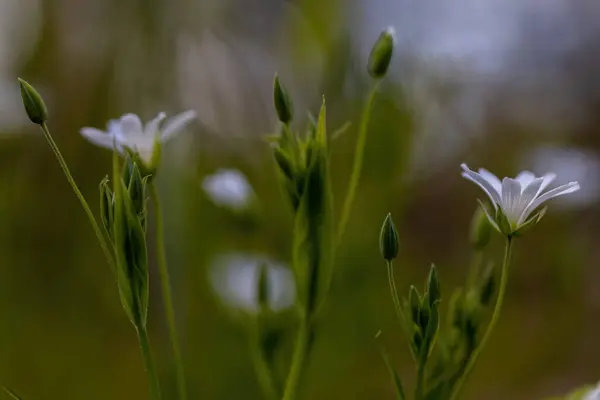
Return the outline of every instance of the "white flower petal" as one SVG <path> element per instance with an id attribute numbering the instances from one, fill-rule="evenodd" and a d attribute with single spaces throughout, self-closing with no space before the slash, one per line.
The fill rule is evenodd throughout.
<path id="1" fill-rule="evenodd" d="M 580 189 L 580 186 L 578 182 L 569 182 L 569 183 L 558 187 L 551 190 L 543 194 L 534 200 L 526 209 L 523 214 L 523 218 L 524 220 L 536 209 L 542 204 L 547 201 L 558 196 L 565 194 L 572 193 Z"/>
<path id="2" fill-rule="evenodd" d="M 122 138 L 122 133 L 120 121 L 115 119 L 112 119 L 108 121 L 107 126 L 107 132 L 118 139 Z"/>
<path id="3" fill-rule="evenodd" d="M 521 194 L 521 184 L 519 180 L 505 177 L 502 181 L 502 198 L 501 207 L 507 219 L 511 225 L 516 224 L 523 210 L 519 209 Z"/>
<path id="4" fill-rule="evenodd" d="M 550 184 L 553 182 L 556 177 L 556 174 L 552 173 L 548 173 L 543 176 L 543 178 L 544 180 L 542 184 L 539 189 L 538 193 L 537 193 L 536 197 Z"/>
<path id="5" fill-rule="evenodd" d="M 521 185 L 522 190 L 528 186 L 535 178 L 535 176 L 532 172 L 528 171 L 521 171 L 515 178 Z"/>
<path id="6" fill-rule="evenodd" d="M 487 170 L 483 168 L 479 168 L 479 174 L 486 180 L 491 184 L 498 193 L 499 194 L 501 194 L 502 190 L 502 184 L 499 178 L 495 175 Z"/>
<path id="7" fill-rule="evenodd" d="M 169 119 L 166 123 L 163 129 L 161 138 L 163 142 L 169 140 L 173 136 L 182 131 L 185 126 L 194 119 L 196 118 L 196 111 L 190 110 L 179 114 Z"/>
<path id="8" fill-rule="evenodd" d="M 85 127 L 80 130 L 80 132 L 87 140 L 96 145 L 107 148 L 112 149 L 114 145 L 114 137 L 108 133 L 95 128 Z"/>
<path id="9" fill-rule="evenodd" d="M 500 195 L 489 182 L 477 173 L 469 169 L 467 165 L 463 163 L 461 166 L 464 172 L 461 175 L 481 187 L 491 200 L 495 210 L 500 203 L 501 205 L 501 199 Z"/>
<path id="10" fill-rule="evenodd" d="M 133 114 L 126 114 L 121 117 L 120 122 L 121 135 L 126 136 L 133 136 L 131 137 L 141 136 L 143 133 L 142 123 L 140 119 L 137 115 Z"/>
<path id="11" fill-rule="evenodd" d="M 158 134 L 159 132 L 159 126 L 162 121 L 166 118 L 166 114 L 164 112 L 160 112 L 155 118 L 147 123 L 146 124 L 144 128 L 144 135 L 147 136 L 154 136 Z"/>
<path id="12" fill-rule="evenodd" d="M 519 200 L 519 204 L 517 208 L 520 212 L 520 216 L 518 220 L 517 224 L 520 225 L 525 221 L 523 217 L 524 213 L 527 208 L 538 195 L 540 188 L 544 182 L 544 178 L 543 177 L 539 178 L 535 178 L 527 187 L 523 189 Z"/>

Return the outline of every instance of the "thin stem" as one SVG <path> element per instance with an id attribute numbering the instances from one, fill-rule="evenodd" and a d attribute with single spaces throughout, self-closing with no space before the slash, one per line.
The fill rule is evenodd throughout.
<path id="1" fill-rule="evenodd" d="M 305 316 L 301 317 L 301 318 L 293 356 L 290 371 L 286 383 L 282 400 L 294 400 L 295 398 L 306 356 L 308 346 L 309 334 L 309 326 Z"/>
<path id="2" fill-rule="evenodd" d="M 255 329 L 254 336 L 254 341 L 252 341 L 251 346 L 255 371 L 258 381 L 267 400 L 276 400 L 278 397 L 278 391 L 274 381 L 272 371 L 267 362 L 263 351 L 262 350 L 260 345 L 258 332 Z"/>
<path id="3" fill-rule="evenodd" d="M 369 123 L 374 101 L 377 91 L 379 80 L 376 80 L 369 93 L 361 119 L 354 157 L 354 161 L 347 193 L 343 205 L 337 240 L 337 245 L 339 246 L 347 224 L 355 197 L 361 173 L 364 157 L 367 133 Z"/>
<path id="4" fill-rule="evenodd" d="M 162 397 L 158 377 L 154 363 L 146 328 L 145 327 L 137 328 L 136 326 L 136 330 L 141 351 L 149 383 L 149 389 L 151 398 L 155 400 L 160 400 Z"/>
<path id="5" fill-rule="evenodd" d="M 396 286 L 393 266 L 391 261 L 387 261 L 386 264 L 387 265 L 388 279 L 391 295 L 396 313 L 400 323 L 402 329 L 407 339 L 413 360 L 416 362 L 417 358 L 415 353 L 411 345 L 410 346 L 411 340 L 410 331 L 406 324 L 406 320 L 399 298 L 398 292 Z"/>
<path id="6" fill-rule="evenodd" d="M 173 303 L 170 280 L 165 251 L 164 230 L 164 226 L 162 212 L 155 183 L 151 182 L 149 186 L 153 204 L 156 236 L 156 247 L 162 294 L 167 322 L 169 337 L 174 357 L 177 379 L 177 384 L 179 399 L 184 400 L 187 398 L 184 368 L 177 335 Z"/>
<path id="7" fill-rule="evenodd" d="M 450 398 L 450 400 L 454 400 L 458 398 L 461 388 L 471 372 L 478 357 L 488 340 L 498 320 L 502 306 L 507 284 L 508 271 L 512 250 L 512 237 L 507 237 L 501 274 L 501 278 L 498 296 L 492 316 L 491 320 L 479 346 L 475 349 L 466 366 L 464 373 L 458 380 Z"/>
<path id="8" fill-rule="evenodd" d="M 424 362 L 422 364 L 418 366 L 417 379 L 417 383 L 415 395 L 415 400 L 421 400 L 423 397 L 424 387 L 425 367 L 427 359 L 427 357 Z"/>
<path id="9" fill-rule="evenodd" d="M 86 213 L 96 235 L 98 241 L 108 262 L 114 276 L 116 276 L 116 268 L 113 254 L 110 250 L 106 240 L 89 206 L 83 195 L 79 189 L 57 145 L 53 139 L 50 133 L 46 123 L 42 123 L 41 127 L 45 137 L 54 153 L 57 160 L 74 192 L 79 200 L 83 208 Z"/>

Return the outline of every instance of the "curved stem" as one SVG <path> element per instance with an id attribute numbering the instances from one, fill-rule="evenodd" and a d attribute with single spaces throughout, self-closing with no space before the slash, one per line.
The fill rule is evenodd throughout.
<path id="1" fill-rule="evenodd" d="M 262 350 L 260 345 L 258 332 L 254 332 L 254 340 L 251 344 L 255 371 L 259 383 L 267 400 L 276 400 L 278 397 L 278 391 L 274 381 L 272 372 L 265 358 L 264 352 Z"/>
<path id="2" fill-rule="evenodd" d="M 162 399 L 158 377 L 155 367 L 146 328 L 145 327 L 137 328 L 136 326 L 136 330 L 141 351 L 145 367 L 149 382 L 149 388 L 151 399 L 158 400 Z"/>
<path id="3" fill-rule="evenodd" d="M 156 247 L 162 294 L 167 322 L 168 330 L 175 363 L 179 399 L 183 400 L 187 399 L 185 375 L 182 358 L 176 330 L 176 326 L 170 280 L 165 251 L 164 234 L 164 226 L 162 213 L 155 183 L 151 182 L 149 186 L 154 210 L 154 214 L 156 237 Z"/>
<path id="4" fill-rule="evenodd" d="M 46 123 L 42 123 L 41 127 L 45 137 L 49 144 L 64 174 L 81 204 L 88 217 L 90 223 L 96 235 L 98 241 L 108 262 L 114 277 L 116 275 L 116 268 L 113 254 L 110 250 L 106 240 L 87 202 L 78 187 L 58 147 L 52 137 Z"/>
<path id="5" fill-rule="evenodd" d="M 472 370 L 477 359 L 483 348 L 487 342 L 499 318 L 500 312 L 502 306 L 507 284 L 508 268 L 510 261 L 512 249 L 512 238 L 508 236 L 505 248 L 504 259 L 502 267 L 500 284 L 498 296 L 492 316 L 491 320 L 479 346 L 474 351 L 467 364 L 464 372 L 457 382 L 450 398 L 450 400 L 454 400 L 458 398 L 461 389 L 468 376 Z"/>
<path id="6" fill-rule="evenodd" d="M 293 400 L 296 396 L 297 389 L 307 352 L 309 333 L 309 326 L 304 315 L 301 319 L 290 370 L 286 383 L 282 400 Z"/>
<path id="7" fill-rule="evenodd" d="M 413 360 L 416 362 L 417 358 L 415 353 L 411 345 L 410 346 L 411 340 L 410 331 L 406 324 L 406 319 L 399 299 L 398 292 L 396 287 L 393 266 L 391 261 L 387 261 L 386 264 L 387 265 L 388 279 L 391 295 L 396 313 L 400 323 L 402 329 L 407 339 Z"/>
<path id="8" fill-rule="evenodd" d="M 367 130 L 369 123 L 372 109 L 379 82 L 378 79 L 373 85 L 369 93 L 361 119 L 354 157 L 354 161 L 351 174 L 348 190 L 343 205 L 337 240 L 339 246 L 349 218 L 351 209 L 355 198 L 356 192 L 360 178 L 364 156 L 367 134 Z"/>

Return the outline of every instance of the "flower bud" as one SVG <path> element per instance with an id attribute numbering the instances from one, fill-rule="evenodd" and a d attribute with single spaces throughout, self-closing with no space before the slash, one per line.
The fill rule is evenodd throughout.
<path id="1" fill-rule="evenodd" d="M 385 219 L 380 232 L 380 252 L 382 256 L 386 261 L 390 262 L 396 258 L 398 254 L 399 248 L 399 242 L 398 233 L 394 224 L 390 213 L 389 212 Z"/>
<path id="2" fill-rule="evenodd" d="M 372 78 L 379 79 L 384 77 L 388 69 L 393 54 L 394 42 L 394 28 L 389 27 L 383 31 L 382 31 L 379 37 L 373 46 L 370 53 L 367 68 L 369 73 Z"/>
<path id="3" fill-rule="evenodd" d="M 259 309 L 262 311 L 269 309 L 269 288 L 268 273 L 268 269 L 267 265 L 263 264 L 259 268 L 259 275 L 257 285 L 257 297 Z"/>
<path id="4" fill-rule="evenodd" d="M 288 124 L 292 121 L 293 117 L 293 105 L 287 91 L 280 83 L 278 75 L 276 73 L 274 80 L 274 105 L 279 119 L 283 124 Z"/>
<path id="5" fill-rule="evenodd" d="M 415 323 L 413 324 L 419 325 L 419 321 L 421 304 L 421 298 L 419 293 L 415 286 L 411 285 L 410 287 L 409 294 L 408 304 L 410 308 L 411 320 Z"/>
<path id="6" fill-rule="evenodd" d="M 470 243 L 473 248 L 478 251 L 482 250 L 486 247 L 490 240 L 491 236 L 492 227 L 484 211 L 479 206 L 474 214 L 472 218 L 470 230 Z"/>
<path id="7" fill-rule="evenodd" d="M 427 283 L 427 292 L 429 295 L 430 306 L 433 306 L 435 302 L 439 301 L 441 298 L 440 286 L 436 268 L 432 263 L 430 270 Z"/>
<path id="8" fill-rule="evenodd" d="M 40 94 L 29 83 L 22 79 L 18 78 L 20 86 L 21 95 L 24 107 L 29 118 L 33 123 L 41 125 L 48 120 L 48 112 L 45 104 Z"/>

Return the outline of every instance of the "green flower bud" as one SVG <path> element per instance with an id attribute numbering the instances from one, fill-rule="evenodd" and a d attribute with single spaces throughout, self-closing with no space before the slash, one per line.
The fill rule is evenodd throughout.
<path id="1" fill-rule="evenodd" d="M 146 326 L 148 306 L 148 260 L 145 233 L 128 191 L 122 180 L 118 178 L 119 182 L 115 184 L 115 204 L 113 236 L 117 268 L 117 282 L 122 304 L 130 320 L 138 329 Z"/>
<path id="2" fill-rule="evenodd" d="M 415 286 L 412 285 L 410 286 L 408 303 L 410 308 L 410 312 L 411 318 L 414 323 L 419 326 L 420 324 L 419 320 L 420 316 L 421 298 L 419 293 Z"/>
<path id="3" fill-rule="evenodd" d="M 490 223 L 486 214 L 482 208 L 478 207 L 474 214 L 472 218 L 470 230 L 470 244 L 475 250 L 480 251 L 484 249 L 490 241 L 492 229 L 492 225 Z"/>
<path id="4" fill-rule="evenodd" d="M 427 292 L 429 296 L 429 301 L 430 306 L 433 306 L 435 302 L 439 301 L 441 299 L 440 284 L 435 265 L 432 264 L 430 270 L 427 283 Z"/>
<path id="5" fill-rule="evenodd" d="M 133 163 L 131 170 L 128 188 L 128 190 L 134 209 L 138 215 L 144 213 L 145 209 L 146 200 L 145 195 L 145 183 L 141 175 L 140 170 L 137 165 L 137 163 Z"/>
<path id="6" fill-rule="evenodd" d="M 398 233 L 394 224 L 390 213 L 389 212 L 385 219 L 380 232 L 380 252 L 382 256 L 385 260 L 389 262 L 393 260 L 397 257 L 399 249 L 399 242 Z"/>
<path id="7" fill-rule="evenodd" d="M 33 123 L 41 125 L 48 120 L 48 112 L 45 104 L 41 96 L 34 87 L 24 80 L 20 78 L 18 78 L 20 86 L 21 94 L 24 107 L 29 118 Z"/>
<path id="8" fill-rule="evenodd" d="M 367 66 L 368 72 L 372 78 L 379 79 L 384 77 L 387 71 L 392 58 L 394 45 L 394 29 L 390 27 L 381 32 L 381 33 L 371 50 Z"/>
<path id="9" fill-rule="evenodd" d="M 259 271 L 259 275 L 257 284 L 257 288 L 258 306 L 261 311 L 267 310 L 269 307 L 269 288 L 268 273 L 268 269 L 267 265 L 261 264 Z"/>
<path id="10" fill-rule="evenodd" d="M 288 124 L 292 121 L 293 117 L 293 105 L 289 96 L 286 89 L 281 85 L 277 73 L 274 79 L 274 105 L 279 119 L 283 124 Z"/>

